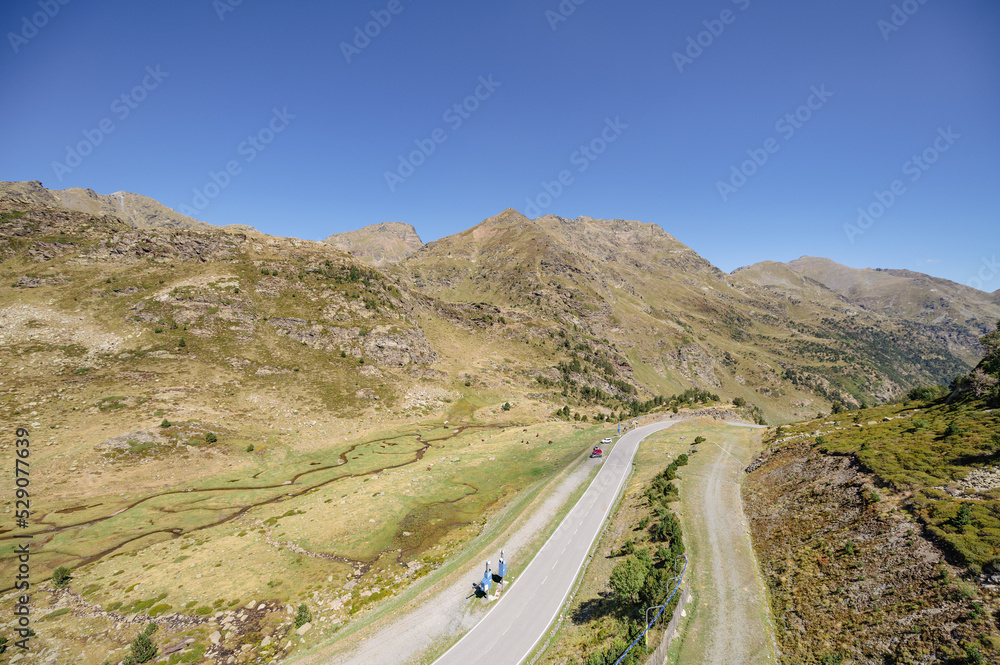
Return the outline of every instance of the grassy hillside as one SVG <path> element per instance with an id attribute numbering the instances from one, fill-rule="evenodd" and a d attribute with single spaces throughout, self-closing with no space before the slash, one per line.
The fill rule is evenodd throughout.
<path id="1" fill-rule="evenodd" d="M 769 583 L 780 646 L 788 662 L 820 662 L 820 658 L 843 658 L 821 662 L 895 663 L 922 662 L 992 662 L 1000 657 L 1000 637 L 993 619 L 1000 606 L 994 584 L 1000 571 L 1000 438 L 1000 412 L 975 399 L 949 403 L 943 397 L 933 402 L 909 401 L 779 428 L 773 433 L 772 451 L 751 475 L 744 491 L 757 552 Z"/>

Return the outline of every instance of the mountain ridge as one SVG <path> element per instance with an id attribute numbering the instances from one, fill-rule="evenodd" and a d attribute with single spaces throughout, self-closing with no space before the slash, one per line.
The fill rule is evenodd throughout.
<path id="1" fill-rule="evenodd" d="M 149 197 L 139 194 L 121 191 L 105 195 L 99 194 L 88 188 L 69 188 L 61 190 L 52 190 L 44 187 L 40 181 L 0 181 L 0 197 L 28 203 L 43 205 L 97 215 L 112 215 L 120 218 L 134 228 L 168 228 L 209 230 L 218 228 L 243 231 L 256 231 L 252 226 L 240 224 L 217 226 L 185 216 Z"/>

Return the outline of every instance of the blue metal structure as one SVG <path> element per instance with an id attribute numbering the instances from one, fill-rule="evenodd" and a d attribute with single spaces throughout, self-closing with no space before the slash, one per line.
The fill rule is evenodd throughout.
<path id="1" fill-rule="evenodd" d="M 489 560 L 486 563 L 486 570 L 480 585 L 480 589 L 487 594 L 491 588 L 493 583 L 492 576 L 492 571 Z"/>
<path id="2" fill-rule="evenodd" d="M 498 572 L 501 582 L 506 575 L 507 571 L 507 566 L 506 562 L 504 558 L 504 552 L 502 549 L 500 554 Z"/>

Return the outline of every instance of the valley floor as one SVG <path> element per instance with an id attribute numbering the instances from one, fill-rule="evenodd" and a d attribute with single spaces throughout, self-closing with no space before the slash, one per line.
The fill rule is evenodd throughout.
<path id="1" fill-rule="evenodd" d="M 471 581 L 480 579 L 483 560 L 489 558 L 495 560 L 502 545 L 511 568 L 508 584 L 517 578 L 517 569 L 525 566 L 565 511 L 572 506 L 600 467 L 583 456 L 579 461 L 552 482 L 539 499 L 536 508 L 514 524 L 499 538 L 474 543 L 474 553 L 467 553 L 459 567 L 415 598 L 406 602 L 402 614 L 392 615 L 354 634 L 344 636 L 295 662 L 304 665 L 388 665 L 416 662 L 429 662 L 441 653 L 452 635 L 467 632 L 493 607 L 487 599 L 475 597 Z"/>

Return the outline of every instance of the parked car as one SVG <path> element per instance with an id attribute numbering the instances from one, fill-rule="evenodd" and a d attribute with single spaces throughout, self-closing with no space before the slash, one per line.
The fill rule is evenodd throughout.
<path id="1" fill-rule="evenodd" d="M 603 450 L 598 446 L 594 446 L 594 447 L 590 456 L 592 458 L 598 457 L 602 457 L 603 455 Z"/>
<path id="2" fill-rule="evenodd" d="M 602 439 L 600 443 L 603 444 L 611 444 L 612 442 L 612 438 L 608 437 Z"/>

